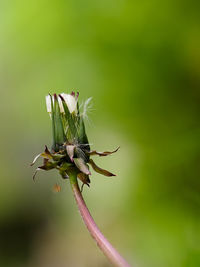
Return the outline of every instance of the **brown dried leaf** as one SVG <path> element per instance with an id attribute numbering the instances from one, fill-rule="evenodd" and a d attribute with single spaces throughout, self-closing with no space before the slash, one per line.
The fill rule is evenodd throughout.
<path id="1" fill-rule="evenodd" d="M 109 177 L 113 176 L 117 176 L 116 175 L 108 171 L 97 166 L 91 158 L 89 162 L 94 170 L 95 172 L 96 170 L 96 172 Z"/>
<path id="2" fill-rule="evenodd" d="M 31 162 L 30 166 L 33 166 L 37 160 L 41 155 L 42 154 L 38 154 L 34 159 L 32 163 Z"/>
<path id="3" fill-rule="evenodd" d="M 88 187 L 90 182 L 89 176 L 83 173 L 78 173 L 77 177 L 84 183 L 82 184 L 86 184 Z"/>
<path id="4" fill-rule="evenodd" d="M 37 168 L 35 172 L 34 171 L 33 179 L 35 182 L 35 179 L 37 172 L 41 170 L 40 168 Z"/>
<path id="5" fill-rule="evenodd" d="M 46 145 L 45 147 L 45 152 L 41 153 L 40 156 L 46 159 L 52 159 L 53 158 L 52 155 L 48 149 Z"/>
<path id="6" fill-rule="evenodd" d="M 120 147 L 119 147 L 115 150 L 110 152 L 108 151 L 103 152 L 99 152 L 95 150 L 93 150 L 87 153 L 92 156 L 92 155 L 107 156 L 112 154 L 118 151 Z"/>
<path id="7" fill-rule="evenodd" d="M 52 156 L 47 147 L 46 145 L 45 147 L 45 152 L 43 152 L 39 154 L 35 157 L 33 161 L 30 165 L 31 166 L 33 166 L 39 157 L 43 157 L 45 159 L 52 159 Z"/>

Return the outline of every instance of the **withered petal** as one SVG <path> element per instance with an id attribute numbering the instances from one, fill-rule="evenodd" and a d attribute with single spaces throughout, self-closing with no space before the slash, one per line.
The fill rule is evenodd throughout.
<path id="1" fill-rule="evenodd" d="M 109 177 L 113 176 L 117 176 L 116 175 L 108 171 L 97 166 L 91 158 L 89 161 L 89 165 L 90 163 L 91 165 L 94 170 L 95 172 L 96 170 L 96 172 Z"/>
<path id="2" fill-rule="evenodd" d="M 31 162 L 30 166 L 33 166 L 37 160 L 41 155 L 42 154 L 38 154 L 34 159 L 32 163 Z"/>
<path id="3" fill-rule="evenodd" d="M 37 173 L 37 172 L 41 170 L 39 167 L 35 170 L 35 171 L 33 175 L 33 179 L 34 181 Z"/>
<path id="4" fill-rule="evenodd" d="M 47 146 L 45 144 L 45 153 L 51 155 L 51 154 Z"/>
<path id="5" fill-rule="evenodd" d="M 77 177 L 84 183 L 82 184 L 86 184 L 88 187 L 90 182 L 89 176 L 81 172 L 82 173 L 78 173 Z"/>
<path id="6" fill-rule="evenodd" d="M 53 158 L 51 153 L 49 151 L 46 145 L 45 147 L 45 151 L 39 154 L 35 157 L 33 161 L 30 165 L 31 166 L 33 166 L 39 157 L 43 157 L 45 159 L 52 159 Z"/>
<path id="7" fill-rule="evenodd" d="M 88 152 L 89 155 L 93 155 L 106 156 L 110 155 L 118 151 L 120 147 L 116 147 L 118 148 L 116 149 L 115 150 L 110 152 L 108 151 L 103 152 L 99 152 L 95 150 L 89 151 L 91 152 Z"/>

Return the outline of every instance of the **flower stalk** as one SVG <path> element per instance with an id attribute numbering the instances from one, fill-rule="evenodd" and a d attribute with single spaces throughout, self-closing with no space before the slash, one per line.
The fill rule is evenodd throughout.
<path id="1" fill-rule="evenodd" d="M 109 242 L 104 236 L 99 229 L 91 215 L 87 207 L 80 190 L 78 183 L 77 178 L 75 173 L 71 173 L 69 177 L 71 186 L 79 211 L 86 226 L 91 235 L 96 242 L 97 244 L 104 254 L 114 266 L 123 267 L 130 267 L 130 266 L 126 261 L 118 252 Z"/>

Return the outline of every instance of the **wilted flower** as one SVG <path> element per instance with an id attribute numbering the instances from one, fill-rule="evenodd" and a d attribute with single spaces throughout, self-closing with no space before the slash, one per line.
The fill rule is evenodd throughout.
<path id="1" fill-rule="evenodd" d="M 78 178 L 85 184 L 89 185 L 90 182 L 89 175 L 91 175 L 88 164 L 90 164 L 95 171 L 106 176 L 115 176 L 114 174 L 97 166 L 91 158 L 89 157 L 94 155 L 105 156 L 109 155 L 117 151 L 119 148 L 111 152 L 98 152 L 95 150 L 91 150 L 85 130 L 84 118 L 85 116 L 86 110 L 84 109 L 83 113 L 80 113 L 78 99 L 79 94 L 72 93 L 68 94 L 63 93 L 58 95 L 56 94 L 46 96 L 47 112 L 51 115 L 52 125 L 53 142 L 51 152 L 45 145 L 45 151 L 42 153 L 36 156 L 32 164 L 32 166 L 39 157 L 43 157 L 43 165 L 37 168 L 36 172 L 39 170 L 46 170 L 57 169 L 63 178 L 68 178 L 71 173 L 76 173 Z M 91 99 L 86 100 L 84 107 L 86 107 Z"/>

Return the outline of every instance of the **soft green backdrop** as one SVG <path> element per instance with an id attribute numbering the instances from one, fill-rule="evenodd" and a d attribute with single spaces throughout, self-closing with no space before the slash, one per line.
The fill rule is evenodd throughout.
<path id="1" fill-rule="evenodd" d="M 56 172 L 40 172 L 35 183 L 31 180 L 35 168 L 28 167 L 34 156 L 43 150 L 45 144 L 51 146 L 51 128 L 49 116 L 46 112 L 44 97 L 49 92 L 69 92 L 73 89 L 78 90 L 82 101 L 93 96 L 93 109 L 90 114 L 90 121 L 87 125 L 88 136 L 93 147 L 101 151 L 121 146 L 120 152 L 109 157 L 97 159 L 98 164 L 116 173 L 117 178 L 107 178 L 93 173 L 91 188 L 84 188 L 84 196 L 93 215 L 101 229 L 110 240 L 135 267 L 200 267 L 200 126 L 199 122 L 200 108 L 200 36 L 199 1 L 171 0 L 132 1 L 126 0 L 76 0 L 57 1 L 37 0 L 0 0 L 0 118 L 1 122 L 0 135 L 0 266 L 9 267 L 58 267 L 70 266 L 77 267 L 110 266 L 88 234 L 77 211 L 68 182 L 62 180 Z M 52 187 L 56 182 L 63 187 L 60 193 L 52 193 Z"/>

